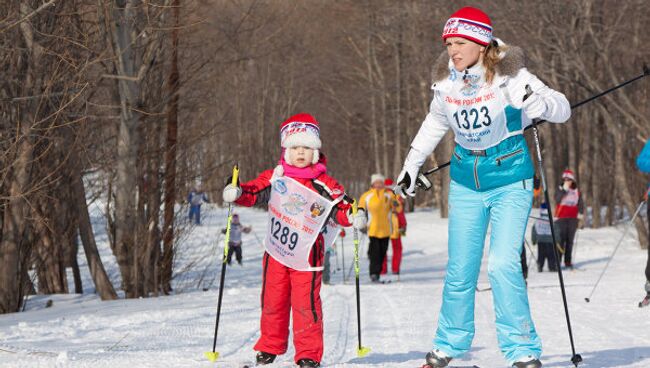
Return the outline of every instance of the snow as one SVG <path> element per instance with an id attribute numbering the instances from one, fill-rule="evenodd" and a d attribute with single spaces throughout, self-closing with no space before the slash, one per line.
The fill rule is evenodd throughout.
<path id="1" fill-rule="evenodd" d="M 266 212 L 252 209 L 237 209 L 243 223 L 253 225 L 254 233 L 243 235 L 244 267 L 234 265 L 228 268 L 217 346 L 221 355 L 217 363 L 209 363 L 202 354 L 212 349 L 223 237 L 218 234 L 225 224 L 226 210 L 206 204 L 203 208 L 203 225 L 192 227 L 180 241 L 176 270 L 183 270 L 173 281 L 175 293 L 165 297 L 103 302 L 94 294 L 84 255 L 79 255 L 86 293 L 82 295 L 42 295 L 29 297 L 25 312 L 0 316 L 0 367 L 237 367 L 254 359 L 253 346 L 259 335 L 259 303 L 262 249 L 258 240 L 264 235 Z M 436 328 L 446 264 L 447 221 L 435 211 L 423 210 L 407 215 L 409 230 L 405 238 L 401 281 L 382 285 L 368 284 L 365 240 L 360 251 L 362 323 L 363 344 L 373 350 L 364 358 L 356 357 L 357 327 L 354 278 L 343 281 L 344 269 L 332 273 L 332 285 L 324 285 L 321 292 L 324 308 L 325 350 L 323 365 L 329 367 L 420 367 L 431 344 Z M 575 264 L 579 270 L 563 272 L 576 348 L 585 360 L 580 367 L 650 367 L 650 308 L 639 309 L 637 305 L 644 295 L 646 251 L 640 249 L 633 230 L 629 231 L 589 303 L 585 302 L 609 257 L 623 233 L 625 224 L 617 227 L 579 230 Z M 543 367 L 571 367 L 571 351 L 557 274 L 547 272 L 539 273 L 531 262 L 528 291 L 534 320 L 544 346 Z M 491 294 L 485 290 L 476 294 L 476 334 L 471 352 L 461 359 L 454 360 L 450 366 L 507 367 L 497 345 Z M 98 206 L 92 213 L 102 257 L 111 279 L 119 286 L 119 272 L 109 248 Z M 352 230 L 343 240 L 347 274 L 353 258 Z M 291 367 L 294 352 L 290 342 L 289 351 L 269 367 Z M 484 262 L 479 281 L 480 289 L 489 287 Z M 340 239 L 337 244 L 339 266 L 343 268 Z M 336 259 L 332 256 L 332 268 L 336 271 Z M 53 301 L 52 307 L 45 307 L 49 300 Z"/>

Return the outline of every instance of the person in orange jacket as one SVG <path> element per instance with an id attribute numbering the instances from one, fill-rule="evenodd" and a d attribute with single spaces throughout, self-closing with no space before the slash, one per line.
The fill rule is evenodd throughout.
<path id="1" fill-rule="evenodd" d="M 359 210 L 363 213 L 367 214 L 367 232 L 369 239 L 368 255 L 370 260 L 369 271 L 371 282 L 381 282 L 380 277 L 382 268 L 386 255 L 388 247 L 388 243 L 392 232 L 392 215 L 395 209 L 394 205 L 396 201 L 395 194 L 390 190 L 386 189 L 384 182 L 386 178 L 381 174 L 373 174 L 371 177 L 371 188 L 362 195 L 359 200 Z"/>

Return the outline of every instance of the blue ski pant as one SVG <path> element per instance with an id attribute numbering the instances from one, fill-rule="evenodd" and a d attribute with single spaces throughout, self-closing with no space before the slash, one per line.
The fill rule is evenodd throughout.
<path id="1" fill-rule="evenodd" d="M 497 336 L 500 349 L 510 364 L 523 357 L 530 355 L 539 358 L 541 354 L 541 341 L 536 332 L 530 313 L 527 292 L 520 261 L 527 221 L 532 204 L 533 192 L 532 178 L 481 192 L 472 190 L 451 180 L 449 196 L 448 261 L 442 305 L 433 346 L 452 357 L 457 357 L 469 351 L 475 333 L 474 314 L 476 289 L 488 225 L 492 225 L 488 261 L 488 274 L 491 285 L 495 311 Z"/>
<path id="2" fill-rule="evenodd" d="M 200 212 L 201 210 L 201 206 L 199 205 L 191 205 L 189 209 L 189 213 L 188 215 L 190 223 L 194 217 L 196 224 L 200 224 L 201 220 L 201 216 Z"/>

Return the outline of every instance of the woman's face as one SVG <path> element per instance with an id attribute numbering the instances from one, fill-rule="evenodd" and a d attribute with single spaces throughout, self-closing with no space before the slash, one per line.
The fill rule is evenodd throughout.
<path id="1" fill-rule="evenodd" d="M 458 71 L 462 71 L 472 66 L 478 62 L 482 62 L 485 47 L 461 37 L 450 37 L 445 40 L 445 46 L 446 44 L 448 54 L 453 63 L 456 70 Z"/>
<path id="2" fill-rule="evenodd" d="M 314 150 L 310 148 L 306 147 L 288 147 L 289 153 L 289 164 L 296 167 L 301 168 L 307 167 L 312 164 Z"/>

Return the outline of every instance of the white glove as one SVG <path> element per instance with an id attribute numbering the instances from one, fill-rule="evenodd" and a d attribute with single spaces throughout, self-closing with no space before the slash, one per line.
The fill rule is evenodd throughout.
<path id="1" fill-rule="evenodd" d="M 223 201 L 227 203 L 231 203 L 236 201 L 241 195 L 242 191 L 241 187 L 237 186 L 233 186 L 231 182 L 224 188 L 223 193 Z"/>
<path id="2" fill-rule="evenodd" d="M 541 95 L 535 93 L 531 93 L 523 102 L 523 106 L 522 107 L 526 115 L 531 119 L 537 119 L 542 117 L 547 110 L 547 106 L 545 101 Z"/>
<path id="3" fill-rule="evenodd" d="M 395 188 L 395 193 L 398 194 L 404 198 L 406 198 L 407 195 L 413 197 L 415 196 L 415 184 L 419 172 L 419 168 L 408 165 L 405 165 L 397 179 L 397 184 Z"/>
<path id="4" fill-rule="evenodd" d="M 360 208 L 354 216 L 351 211 L 348 214 L 348 218 L 350 223 L 351 222 L 354 229 L 361 230 L 365 229 L 367 225 L 367 219 L 366 212 L 365 210 Z"/>

